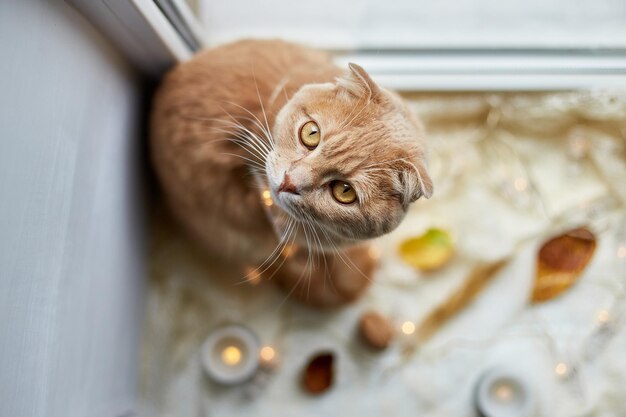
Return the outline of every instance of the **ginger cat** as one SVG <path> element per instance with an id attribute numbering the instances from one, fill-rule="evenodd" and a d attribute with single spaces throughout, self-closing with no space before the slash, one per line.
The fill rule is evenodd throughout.
<path id="1" fill-rule="evenodd" d="M 410 204 L 422 196 L 430 198 L 433 186 L 425 166 L 425 149 L 422 126 L 398 95 L 378 86 L 360 66 L 350 63 L 348 71 L 338 68 L 327 54 L 281 41 L 257 41 L 248 40 L 225 45 L 202 52 L 189 61 L 179 65 L 166 75 L 156 94 L 151 119 L 151 149 L 152 159 L 169 207 L 182 226 L 207 250 L 231 262 L 250 278 L 273 279 L 295 297 L 315 306 L 337 306 L 355 299 L 367 287 L 376 262 L 365 242 L 393 230 L 400 224 Z"/>

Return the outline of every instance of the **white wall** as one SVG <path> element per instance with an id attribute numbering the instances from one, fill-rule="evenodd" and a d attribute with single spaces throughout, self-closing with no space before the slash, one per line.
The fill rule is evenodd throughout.
<path id="1" fill-rule="evenodd" d="M 0 10 L 0 417 L 110 417 L 122 415 L 131 409 L 135 391 L 137 347 L 143 273 L 143 237 L 140 180 L 140 90 L 137 75 L 81 16 L 60 0 L 2 0 Z"/>

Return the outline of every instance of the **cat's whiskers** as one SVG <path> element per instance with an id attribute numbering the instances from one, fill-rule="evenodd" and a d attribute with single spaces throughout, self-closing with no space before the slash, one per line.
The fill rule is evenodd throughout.
<path id="1" fill-rule="evenodd" d="M 353 266 L 357 272 L 370 282 L 373 280 L 369 277 L 358 268 L 343 251 L 336 246 L 330 237 L 325 230 L 323 226 L 318 223 L 314 218 L 310 219 L 319 225 L 319 229 L 326 237 L 327 241 L 336 254 L 344 263 L 350 270 L 354 272 Z M 346 255 L 345 259 L 343 255 Z"/>
<path id="2" fill-rule="evenodd" d="M 278 304 L 277 309 L 280 309 L 285 302 L 286 302 L 296 289 L 300 286 L 302 281 L 305 277 L 305 273 L 307 274 L 306 278 L 307 284 L 307 299 L 310 295 L 311 276 L 313 272 L 313 266 L 311 262 L 310 250 L 308 257 L 304 267 L 298 278 L 295 283 L 279 305 Z M 303 232 L 307 222 L 299 222 L 303 227 Z M 309 246 L 307 242 L 307 247 L 310 249 L 310 244 Z"/>
<path id="3" fill-rule="evenodd" d="M 216 128 L 214 130 L 229 134 L 231 136 L 222 140 L 224 141 L 228 141 L 236 145 L 244 150 L 253 156 L 258 158 L 261 160 L 258 162 L 264 162 L 267 158 L 267 154 L 261 149 L 251 143 L 251 141 L 244 139 L 242 135 L 235 132 L 223 130 Z"/>
<path id="4" fill-rule="evenodd" d="M 254 166 L 250 166 L 250 175 L 261 177 L 266 180 L 267 180 L 267 174 L 264 169 L 264 168 Z M 263 192 L 267 190 L 267 186 L 257 181 L 253 181 L 249 186 L 261 192 Z"/>
<path id="5" fill-rule="evenodd" d="M 301 223 L 303 226 L 303 231 L 305 238 L 306 242 L 307 254 L 307 265 L 311 258 L 311 245 L 309 240 L 309 236 L 307 230 L 307 225 L 303 218 L 301 219 Z"/>
<path id="6" fill-rule="evenodd" d="M 296 283 L 285 296 L 279 305 L 278 303 L 277 310 L 280 309 L 293 293 L 299 286 L 305 273 L 308 269 L 308 281 L 310 282 L 311 273 L 311 269 L 306 267 L 308 267 L 308 260 L 307 258 L 307 262 L 301 272 L 297 280 L 296 279 Z M 308 298 L 308 294 L 307 292 L 307 296 Z"/>
<path id="7" fill-rule="evenodd" d="M 236 118 L 227 111 L 222 108 L 225 114 L 232 119 L 232 121 L 216 118 L 209 118 L 186 116 L 188 118 L 204 121 L 208 121 L 222 124 L 222 127 L 218 126 L 212 126 L 211 131 L 233 136 L 233 138 L 228 137 L 222 140 L 230 141 L 254 156 L 260 158 L 264 164 L 269 154 L 273 148 L 272 142 L 267 135 L 266 129 L 256 121 L 244 116 L 243 118 L 257 124 L 260 129 L 262 134 L 266 136 L 266 140 L 261 139 L 258 135 L 239 122 Z M 257 155 L 250 151 L 247 147 L 254 149 Z M 230 128 L 235 130 L 228 130 L 224 128 Z M 248 111 L 253 117 L 255 116 Z M 247 111 L 247 109 L 243 108 L 242 109 Z"/>
<path id="8" fill-rule="evenodd" d="M 237 106 L 251 115 L 251 117 L 245 116 L 237 116 L 236 118 L 224 109 L 223 110 L 236 124 L 241 124 L 240 120 L 244 120 L 250 123 L 258 129 L 265 139 L 264 144 L 270 148 L 268 149 L 274 149 L 274 144 L 272 139 L 271 141 L 271 135 L 262 124 L 255 115 L 245 108 L 234 103 L 231 105 Z M 225 121 L 220 119 L 221 123 Z"/>
<path id="9" fill-rule="evenodd" d="M 284 251 L 287 245 L 291 240 L 295 228 L 297 227 L 295 219 L 289 218 L 286 226 L 273 252 L 267 257 L 265 261 L 256 268 L 247 274 L 245 276 L 237 285 L 250 281 L 250 277 L 256 275 L 260 276 L 273 266 L 277 260 Z M 281 267 L 285 260 L 278 266 L 276 270 L 277 270 Z M 267 279 L 272 279 L 276 271 Z"/>
<path id="10" fill-rule="evenodd" d="M 328 273 L 328 262 L 326 256 L 326 251 L 317 230 L 318 228 L 324 235 L 326 240 L 331 246 L 331 251 L 334 251 L 349 269 L 353 270 L 349 263 L 343 257 L 337 248 L 321 226 L 319 226 L 313 217 L 305 212 L 298 210 L 301 218 L 301 222 L 307 243 L 308 254 L 307 258 L 307 262 L 303 271 L 295 284 L 281 304 L 282 305 L 286 300 L 301 283 L 305 271 L 308 271 L 307 288 L 307 298 L 310 294 L 311 276 L 314 269 L 317 268 L 311 253 L 312 251 L 316 253 L 316 259 L 318 263 L 320 255 L 324 261 L 323 280 L 323 285 L 326 285 Z M 338 292 L 332 280 L 328 280 L 329 284 L 333 287 L 334 291 Z M 361 274 L 368 278 L 359 270 Z M 308 227 L 309 232 L 305 231 Z"/>
<path id="11" fill-rule="evenodd" d="M 285 87 L 289 80 L 289 76 L 287 76 L 280 80 L 280 81 L 274 88 L 268 100 L 268 105 L 273 106 L 281 91 L 285 92 Z"/>
<path id="12" fill-rule="evenodd" d="M 317 252 L 318 262 L 320 254 L 323 258 L 326 271 L 327 267 L 327 263 L 324 248 L 318 233 L 317 234 L 316 228 L 312 222 L 312 217 L 303 211 L 302 215 L 310 229 L 311 233 L 315 239 L 314 243 L 315 243 L 317 247 L 316 252 Z"/>
<path id="13" fill-rule="evenodd" d="M 250 132 L 250 135 L 246 135 L 245 132 L 235 131 L 213 127 L 212 131 L 221 133 L 232 136 L 212 141 L 212 142 L 227 141 L 236 145 L 246 152 L 252 157 L 256 159 L 256 161 L 238 154 L 221 152 L 221 154 L 236 156 L 249 162 L 254 166 L 263 171 L 265 170 L 265 162 L 270 152 L 257 144 L 258 138 L 255 140 L 256 135 Z M 233 126 L 239 130 L 240 126 Z"/>
<path id="14" fill-rule="evenodd" d="M 280 264 L 274 268 L 274 270 L 271 275 L 266 279 L 271 280 L 274 276 L 279 271 L 283 264 L 287 261 L 288 257 L 289 256 L 282 256 L 282 260 Z M 287 246 L 287 244 L 292 245 L 290 244 L 294 244 L 297 236 L 297 227 L 295 233 L 292 233 L 293 238 L 291 238 L 289 242 L 286 243 L 283 247 L 280 252 L 281 255 Z M 298 224 L 296 220 L 296 228 Z"/>
<path id="15" fill-rule="evenodd" d="M 304 235 L 306 242 L 307 254 L 306 258 L 306 262 L 302 271 L 295 284 L 286 296 L 284 300 L 279 304 L 279 309 L 298 286 L 299 286 L 304 276 L 305 270 L 308 274 L 307 279 L 307 299 L 309 295 L 310 287 L 311 275 L 315 266 L 311 253 L 312 251 L 312 244 L 311 246 L 312 234 L 310 239 L 309 236 L 309 232 L 307 232 L 307 225 L 306 218 L 300 210 L 296 210 L 300 218 L 296 220 L 302 227 L 302 231 Z"/>
<path id="16" fill-rule="evenodd" d="M 282 235 L 279 241 L 274 250 L 266 259 L 263 263 L 245 275 L 242 280 L 234 285 L 240 285 L 250 281 L 254 276 L 261 276 L 267 269 L 259 270 L 274 257 L 276 253 L 280 253 L 282 251 L 281 244 L 289 238 L 291 232 L 290 225 L 288 225 Z"/>
<path id="17" fill-rule="evenodd" d="M 271 147 L 274 148 L 275 144 L 273 137 L 270 130 L 266 128 L 256 115 L 249 110 L 242 106 L 236 103 L 232 102 L 226 102 L 229 104 L 239 108 L 249 114 L 252 117 L 246 117 L 245 120 L 247 120 L 254 124 L 258 128 L 263 132 Z M 225 112 L 227 111 L 223 109 Z"/>
<path id="18" fill-rule="evenodd" d="M 268 150 L 273 150 L 274 146 L 274 142 L 270 132 L 266 130 L 266 129 L 255 115 L 247 109 L 235 103 L 227 102 L 232 105 L 238 107 L 248 113 L 252 117 L 242 116 L 238 116 L 236 117 L 219 105 L 220 109 L 234 122 L 227 121 L 222 118 L 211 118 L 194 116 L 184 115 L 182 117 L 193 120 L 204 121 L 219 123 L 233 123 L 241 127 L 246 128 L 241 124 L 240 119 L 245 120 L 251 123 L 257 127 L 266 140 L 261 142 L 267 147 L 269 146 Z M 257 137 L 257 139 L 261 139 Z"/>
<path id="19" fill-rule="evenodd" d="M 323 273 L 324 277 L 323 283 L 324 287 L 325 287 L 328 270 L 328 265 L 326 257 L 326 251 L 325 251 L 322 243 L 318 233 L 312 222 L 313 218 L 305 213 L 305 218 L 311 229 L 317 241 L 318 248 L 317 252 L 320 257 L 320 253 L 324 261 L 324 269 Z M 334 285 L 331 279 L 331 284 L 334 288 Z M 310 285 L 310 279 L 309 281 L 309 287 Z"/>
<path id="20" fill-rule="evenodd" d="M 283 85 L 282 90 L 283 93 L 286 101 L 287 103 L 291 98 L 287 93 L 286 89 L 286 85 Z"/>
<path id="21" fill-rule="evenodd" d="M 228 127 L 235 127 L 238 129 L 242 130 L 248 134 L 269 152 L 269 151 L 273 150 L 273 144 L 270 140 L 263 126 L 259 125 L 257 121 L 248 117 L 241 117 L 241 119 L 246 120 L 255 125 L 256 125 L 259 130 L 261 135 L 266 139 L 262 141 L 261 137 L 248 128 L 238 119 L 225 110 L 223 110 L 231 120 L 218 119 L 217 122 L 225 124 Z"/>
<path id="22" fill-rule="evenodd" d="M 274 251 L 268 257 L 258 268 L 261 268 L 273 258 L 273 260 L 260 272 L 263 273 L 270 269 L 283 253 L 295 230 L 297 230 L 297 222 L 289 218 L 287 228 L 289 230 L 286 232 L 287 238 L 281 238 Z M 281 263 L 279 267 L 283 264 Z"/>
<path id="23" fill-rule="evenodd" d="M 242 159 L 248 163 L 249 164 L 250 164 L 249 168 L 252 169 L 264 170 L 264 166 L 253 160 L 242 155 L 231 153 L 221 153 L 221 155 L 226 155 L 236 157 Z"/>
<path id="24" fill-rule="evenodd" d="M 234 143 L 248 147 L 256 152 L 263 162 L 265 162 L 269 154 L 269 151 L 257 144 L 253 137 L 245 135 L 243 132 L 231 131 L 225 129 L 221 129 L 216 127 L 214 130 L 234 137 L 229 137 L 225 140 L 230 140 Z"/>
<path id="25" fill-rule="evenodd" d="M 307 300 L 310 294 L 310 284 L 312 271 L 316 268 L 316 263 L 311 255 L 312 249 L 311 242 L 309 241 L 308 234 L 306 231 L 308 226 L 306 222 L 302 222 L 304 232 L 306 237 L 307 243 L 307 248 L 308 252 L 307 259 L 304 269 L 308 271 L 307 284 Z M 297 287 L 302 277 L 302 273 L 296 285 Z"/>
<path id="26" fill-rule="evenodd" d="M 320 250 L 324 258 L 325 266 L 323 283 L 324 289 L 326 284 L 328 275 L 327 274 L 328 268 L 327 270 L 326 251 L 321 246 L 321 241 L 320 244 Z M 330 239 L 324 230 L 322 226 L 319 226 L 320 231 L 325 235 L 327 242 L 331 245 L 330 249 L 336 253 L 341 258 L 339 251 Z M 311 224 L 312 229 L 315 230 L 314 224 L 316 223 L 312 216 L 308 215 L 308 220 Z M 335 292 L 338 293 L 338 291 L 332 279 L 328 279 L 329 283 Z M 343 260 L 347 267 L 352 270 L 350 266 Z"/>
<path id="27" fill-rule="evenodd" d="M 268 127 L 266 128 L 262 123 L 251 111 L 240 105 L 235 103 L 230 103 L 230 104 L 239 108 L 249 114 L 252 117 L 241 117 L 245 120 L 247 120 L 257 127 L 266 139 L 263 143 L 266 147 L 268 151 L 274 149 L 275 145 L 271 132 Z M 235 124 L 242 125 L 237 118 L 236 118 L 224 108 L 220 107 L 232 120 Z"/>
<path id="28" fill-rule="evenodd" d="M 235 130 L 230 130 L 214 126 L 207 132 L 216 132 L 225 134 L 232 137 L 227 137 L 220 139 L 207 140 L 207 143 L 214 143 L 228 141 L 235 144 L 249 153 L 253 153 L 249 149 L 253 149 L 258 152 L 258 155 L 252 155 L 260 158 L 262 162 L 265 162 L 269 154 L 269 150 L 264 145 L 260 138 L 252 132 L 246 130 L 238 125 L 231 125 Z"/>
<path id="29" fill-rule="evenodd" d="M 316 254 L 315 261 L 316 263 L 312 265 L 317 268 L 317 263 L 321 264 L 319 258 L 324 255 L 324 249 L 320 239 L 311 220 L 312 220 L 311 216 L 303 210 L 297 210 L 302 219 L 303 224 L 308 227 L 311 238 L 311 242 L 307 242 L 310 248 Z M 325 256 L 323 258 L 326 266 L 326 260 Z"/>
<path id="30" fill-rule="evenodd" d="M 257 81 L 256 76 L 253 68 L 253 76 L 258 99 L 262 110 L 262 112 L 269 137 L 273 144 L 273 139 L 271 136 L 271 134 L 267 117 L 263 103 L 260 94 Z"/>

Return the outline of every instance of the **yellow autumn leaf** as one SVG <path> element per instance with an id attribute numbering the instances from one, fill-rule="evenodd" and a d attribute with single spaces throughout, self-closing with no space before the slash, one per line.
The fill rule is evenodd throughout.
<path id="1" fill-rule="evenodd" d="M 398 251 L 402 260 L 413 267 L 423 271 L 430 271 L 435 270 L 445 265 L 452 257 L 454 253 L 454 241 L 451 235 L 445 230 L 436 228 L 430 228 L 423 235 L 405 240 L 399 246 Z"/>

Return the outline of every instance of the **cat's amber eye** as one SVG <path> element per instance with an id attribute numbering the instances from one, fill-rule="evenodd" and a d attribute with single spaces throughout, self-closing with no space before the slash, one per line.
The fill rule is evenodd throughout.
<path id="1" fill-rule="evenodd" d="M 356 192 L 352 186 L 348 183 L 343 181 L 332 181 L 330 184 L 331 191 L 333 196 L 335 200 L 343 204 L 351 204 L 356 200 L 357 196 Z"/>
<path id="2" fill-rule="evenodd" d="M 321 137 L 320 132 L 319 126 L 313 121 L 309 121 L 302 126 L 300 130 L 300 140 L 304 146 L 311 150 L 317 147 L 320 142 Z"/>

